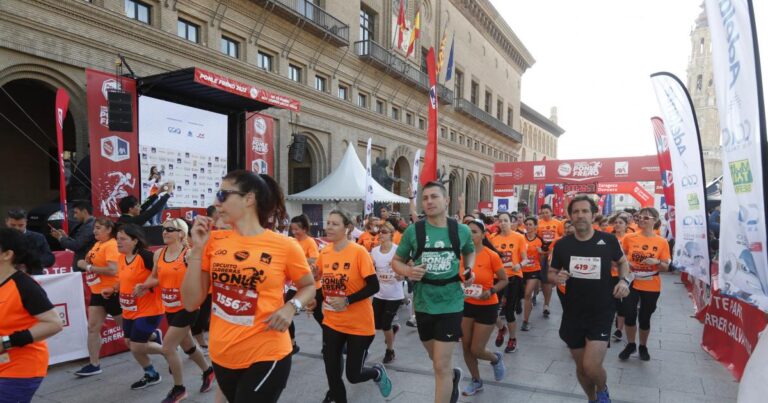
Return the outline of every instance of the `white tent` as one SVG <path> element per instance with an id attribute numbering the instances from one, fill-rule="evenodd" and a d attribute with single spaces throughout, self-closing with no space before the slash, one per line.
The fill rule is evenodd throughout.
<path id="1" fill-rule="evenodd" d="M 360 161 L 351 143 L 350 143 L 338 167 L 320 182 L 307 190 L 288 196 L 286 200 L 295 201 L 329 201 L 333 202 L 346 201 L 365 201 L 366 169 Z M 374 180 L 373 185 L 374 198 L 375 202 L 409 204 L 408 199 L 388 191 Z"/>

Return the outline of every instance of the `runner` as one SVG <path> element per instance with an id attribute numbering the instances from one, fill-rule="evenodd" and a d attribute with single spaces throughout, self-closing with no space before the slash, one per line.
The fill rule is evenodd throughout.
<path id="1" fill-rule="evenodd" d="M 0 302 L 0 355 L 0 401 L 9 402 L 29 402 L 39 387 L 47 373 L 49 356 L 46 340 L 62 330 L 62 322 L 42 287 L 31 277 L 16 267 L 23 266 L 34 271 L 42 269 L 39 259 L 27 248 L 27 243 L 23 234 L 17 230 L 3 227 L 0 231 Z"/>
<path id="2" fill-rule="evenodd" d="M 539 287 L 541 271 L 541 255 L 546 253 L 542 249 L 543 243 L 541 239 L 538 235 L 538 220 L 534 217 L 530 217 L 525 220 L 525 240 L 528 246 L 527 251 L 527 264 L 522 267 L 525 288 L 524 295 L 524 320 L 520 330 L 525 331 L 530 331 L 530 315 L 533 307 L 532 302 L 534 291 Z"/>
<path id="3" fill-rule="evenodd" d="M 542 239 L 543 245 L 542 249 L 545 253 L 540 257 L 542 270 L 541 277 L 541 288 L 544 295 L 543 317 L 548 318 L 550 313 L 549 307 L 552 291 L 552 285 L 548 280 L 548 262 L 551 258 L 551 244 L 564 234 L 564 226 L 562 222 L 552 218 L 552 210 L 551 206 L 547 204 L 543 204 L 540 208 L 540 212 L 538 226 L 538 236 Z"/>
<path id="4" fill-rule="evenodd" d="M 210 355 L 219 387 L 230 403 L 261 402 L 277 402 L 290 374 L 292 345 L 287 330 L 296 312 L 313 300 L 315 293 L 312 276 L 303 252 L 297 243 L 264 227 L 270 223 L 279 222 L 285 215 L 284 196 L 279 186 L 270 176 L 237 169 L 226 175 L 216 196 L 215 205 L 225 223 L 232 226 L 232 230 L 210 230 L 213 222 L 209 217 L 197 216 L 192 231 L 192 247 L 187 255 L 188 268 L 182 286 L 182 299 L 185 309 L 195 311 L 205 299 L 209 286 L 213 287 L 213 303 L 209 337 Z M 299 288 L 296 297 L 287 303 L 283 302 L 284 283 L 290 280 Z"/>
<path id="5" fill-rule="evenodd" d="M 414 303 L 418 326 L 419 337 L 432 360 L 435 377 L 435 403 L 456 402 L 459 396 L 459 383 L 461 379 L 461 368 L 452 368 L 452 354 L 456 343 L 462 337 L 461 328 L 464 298 L 459 276 L 460 256 L 464 257 L 464 271 L 471 271 L 475 260 L 474 247 L 468 227 L 447 218 L 448 196 L 445 186 L 438 182 L 429 182 L 422 188 L 422 208 L 426 215 L 426 219 L 408 227 L 397 250 L 392 265 L 396 273 L 410 278 L 416 282 L 414 286 Z M 409 259 L 414 261 L 414 266 L 410 266 L 406 263 Z"/>
<path id="6" fill-rule="evenodd" d="M 313 276 L 315 280 L 316 293 L 315 295 L 316 303 L 320 303 L 322 300 L 320 277 L 317 268 L 316 263 L 319 253 L 317 244 L 313 238 L 307 234 L 310 229 L 309 218 L 303 214 L 298 216 L 293 217 L 290 222 L 290 232 L 302 248 L 308 264 L 312 271 Z M 289 327 L 289 332 L 292 343 L 292 355 L 300 351 L 300 347 L 296 344 L 295 337 L 295 325 L 292 321 Z M 288 290 L 283 297 L 286 302 L 295 297 L 296 291 L 296 286 L 292 283 L 288 285 Z M 313 315 L 318 324 L 322 325 L 322 313 L 320 309 L 314 309 Z"/>
<path id="7" fill-rule="evenodd" d="M 501 254 L 508 281 L 506 287 L 500 289 L 499 299 L 504 299 L 502 310 L 507 323 L 506 330 L 500 316 L 497 320 L 498 331 L 495 343 L 497 347 L 503 346 L 505 333 L 509 332 L 509 338 L 504 353 L 513 353 L 517 351 L 516 329 L 517 331 L 515 312 L 523 291 L 523 277 L 522 266 L 527 263 L 526 251 L 527 247 L 525 236 L 515 231 L 516 218 L 509 213 L 503 211 L 499 216 L 499 224 L 501 231 L 492 241 L 494 246 Z"/>
<path id="8" fill-rule="evenodd" d="M 366 222 L 365 227 L 365 232 L 362 233 L 357 240 L 357 243 L 365 247 L 365 248 L 369 253 L 373 247 L 377 246 L 379 242 L 378 237 L 380 222 L 379 218 L 371 215 Z"/>
<path id="9" fill-rule="evenodd" d="M 624 301 L 625 325 L 628 344 L 619 355 L 620 360 L 625 360 L 637 350 L 642 361 L 649 361 L 650 357 L 647 347 L 647 343 L 650 332 L 650 319 L 656 308 L 661 289 L 661 279 L 658 272 L 668 271 L 671 257 L 668 242 L 662 237 L 654 233 L 654 226 L 659 220 L 659 214 L 656 209 L 647 207 L 641 209 L 638 213 L 638 233 L 626 236 L 623 240 L 623 248 L 629 260 L 630 266 L 634 276 L 629 295 Z M 636 347 L 636 321 L 639 321 L 640 344 Z M 638 317 L 638 302 L 639 304 L 639 320 Z"/>
<path id="10" fill-rule="evenodd" d="M 392 323 L 397 312 L 405 297 L 402 283 L 403 277 L 396 274 L 392 269 L 391 263 L 397 248 L 392 239 L 392 235 L 396 232 L 391 223 L 385 221 L 380 229 L 379 235 L 380 245 L 374 248 L 371 253 L 379 283 L 379 291 L 373 296 L 373 307 L 376 330 L 383 330 L 386 348 L 383 364 L 389 364 L 395 359 L 394 342 L 395 335 L 399 330 L 399 325 Z"/>
<path id="11" fill-rule="evenodd" d="M 214 375 L 212 366 L 206 361 L 202 351 L 198 349 L 190 331 L 190 326 L 194 321 L 199 312 L 190 312 L 183 308 L 180 292 L 182 281 L 187 269 L 185 259 L 185 255 L 187 251 L 187 239 L 188 227 L 185 221 L 179 218 L 174 218 L 166 221 L 163 225 L 163 239 L 166 246 L 156 251 L 153 258 L 154 268 L 151 274 L 144 283 L 136 285 L 136 292 L 141 294 L 158 286 L 168 325 L 168 329 L 163 341 L 162 350 L 169 363 L 169 369 L 174 379 L 174 386 L 168 394 L 163 403 L 171 403 L 180 401 L 187 397 L 186 389 L 183 383 L 183 366 L 176 348 L 180 346 L 187 356 L 195 362 L 202 372 L 202 384 L 200 388 L 201 393 L 207 392 L 213 387 Z"/>
<path id="12" fill-rule="evenodd" d="M 501 259 L 501 255 L 485 237 L 485 227 L 479 220 L 469 224 L 476 255 L 475 262 L 472 272 L 474 279 L 473 283 L 464 289 L 465 295 L 464 309 L 462 323 L 462 344 L 464 360 L 472 378 L 469 385 L 461 393 L 465 396 L 472 396 L 483 389 L 483 383 L 479 375 L 478 360 L 481 359 L 490 362 L 494 372 L 494 380 L 499 381 L 504 378 L 505 370 L 503 355 L 499 352 L 491 352 L 485 349 L 497 319 L 499 299 L 497 293 L 507 285 L 507 275 Z M 494 277 L 498 280 L 494 285 Z"/>
<path id="13" fill-rule="evenodd" d="M 118 295 L 115 291 L 114 285 L 118 283 L 118 262 L 120 255 L 115 237 L 116 231 L 114 222 L 108 218 L 104 217 L 95 220 L 93 231 L 96 242 L 84 258 L 76 263 L 77 267 L 86 272 L 86 281 L 91 293 L 88 311 L 88 332 L 87 343 L 89 355 L 89 363 L 74 373 L 81 377 L 96 375 L 102 373 L 100 366 L 100 352 L 102 344 L 101 330 L 108 314 L 122 327 L 123 317 Z"/>
<path id="14" fill-rule="evenodd" d="M 326 235 L 331 244 L 321 251 L 317 264 L 322 273 L 323 291 L 323 356 L 329 388 L 323 402 L 347 403 L 347 397 L 342 376 L 345 366 L 348 381 L 353 384 L 373 380 L 378 386 L 382 396 L 387 397 L 391 392 L 392 384 L 383 365 L 377 363 L 372 367 L 363 367 L 368 349 L 375 336 L 375 323 L 371 298 L 379 289 L 379 284 L 371 258 L 363 246 L 352 243 L 347 237 L 353 219 L 349 214 L 340 210 L 332 210 L 328 217 L 326 225 Z M 346 346 L 346 361 L 344 364 L 342 352 Z"/>
<path id="15" fill-rule="evenodd" d="M 568 206 L 568 213 L 574 225 L 575 233 L 560 239 L 554 247 L 550 269 L 550 280 L 566 284 L 567 291 L 564 296 L 563 313 L 559 334 L 561 338 L 567 345 L 576 364 L 576 373 L 578 380 L 590 402 L 611 402 L 606 384 L 607 376 L 602 364 L 607 348 L 614 312 L 612 297 L 623 298 L 629 294 L 629 267 L 616 238 L 610 234 L 594 231 L 591 225 L 593 216 L 598 210 L 596 203 L 586 195 L 578 195 L 571 200 Z M 618 264 L 621 281 L 613 287 L 610 277 L 611 262 Z"/>
<path id="16" fill-rule="evenodd" d="M 622 340 L 625 320 L 623 309 L 623 304 L 622 299 L 614 298 L 614 301 L 616 309 L 616 316 L 615 325 L 616 329 L 613 334 L 612 339 L 617 342 Z M 613 233 L 621 245 L 623 245 L 623 240 L 627 234 L 628 224 L 626 217 L 619 215 L 615 215 L 612 219 Z M 611 271 L 612 278 L 615 282 L 619 281 L 618 273 L 618 269 L 614 266 Z"/>

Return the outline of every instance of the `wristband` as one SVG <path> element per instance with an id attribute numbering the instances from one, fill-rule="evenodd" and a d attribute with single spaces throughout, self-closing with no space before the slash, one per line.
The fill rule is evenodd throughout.
<path id="1" fill-rule="evenodd" d="M 93 265 L 92 264 L 88 264 L 86 267 L 86 272 L 90 273 L 91 272 L 92 272 Z"/>
<path id="2" fill-rule="evenodd" d="M 8 337 L 10 345 L 13 347 L 20 347 L 24 346 L 33 342 L 33 338 L 30 331 L 28 329 L 26 330 L 18 331 L 12 334 Z M 5 341 L 3 341 L 3 345 L 5 346 Z"/>

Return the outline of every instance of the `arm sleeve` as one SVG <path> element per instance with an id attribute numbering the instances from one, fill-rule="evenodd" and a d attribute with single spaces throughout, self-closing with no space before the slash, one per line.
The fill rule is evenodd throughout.
<path id="1" fill-rule="evenodd" d="M 149 208 L 145 210 L 142 204 L 142 212 L 137 216 L 132 218 L 133 223 L 139 225 L 143 225 L 150 219 L 158 213 L 162 211 L 171 195 L 169 194 L 165 194 L 153 205 Z M 149 199 L 146 200 L 149 201 Z"/>
<path id="2" fill-rule="evenodd" d="M 156 193 L 155 193 L 146 198 L 144 202 L 141 204 L 140 209 L 142 212 L 150 207 L 158 198 L 158 194 Z"/>
<path id="3" fill-rule="evenodd" d="M 46 312 L 54 308 L 48 297 L 44 289 L 31 277 L 23 273 L 19 272 L 16 276 L 15 280 L 17 288 L 22 300 L 22 304 L 27 311 L 33 316 Z"/>
<path id="4" fill-rule="evenodd" d="M 373 274 L 364 278 L 365 282 L 365 286 L 361 289 L 347 297 L 350 304 L 366 299 L 376 294 L 379 290 L 379 284 L 377 276 Z"/>
<path id="5" fill-rule="evenodd" d="M 414 225 L 412 224 L 405 230 L 402 236 L 401 241 L 396 251 L 397 256 L 404 260 L 408 260 L 411 256 L 413 247 L 412 248 L 413 239 L 415 235 Z"/>
<path id="6" fill-rule="evenodd" d="M 309 258 L 312 258 L 317 259 L 319 256 L 319 250 L 316 242 L 315 242 L 313 238 L 312 241 L 310 245 L 309 246 L 307 253 L 308 256 L 305 257 Z"/>
<path id="7" fill-rule="evenodd" d="M 660 244 L 660 251 L 659 258 L 662 260 L 671 260 L 671 254 L 669 246 L 669 243 L 664 239 L 660 239 L 659 246 Z"/>

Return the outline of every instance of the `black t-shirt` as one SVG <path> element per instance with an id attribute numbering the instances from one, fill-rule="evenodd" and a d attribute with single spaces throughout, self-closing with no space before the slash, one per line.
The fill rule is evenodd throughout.
<path id="1" fill-rule="evenodd" d="M 612 262 L 618 261 L 624 256 L 617 239 L 614 235 L 599 231 L 595 231 L 593 237 L 586 241 L 578 241 L 573 234 L 566 236 L 556 242 L 552 256 L 551 266 L 556 269 L 565 269 L 571 273 L 571 277 L 567 280 L 565 297 L 564 316 L 586 316 L 614 309 L 613 292 L 613 286 L 611 278 L 611 270 Z"/>

